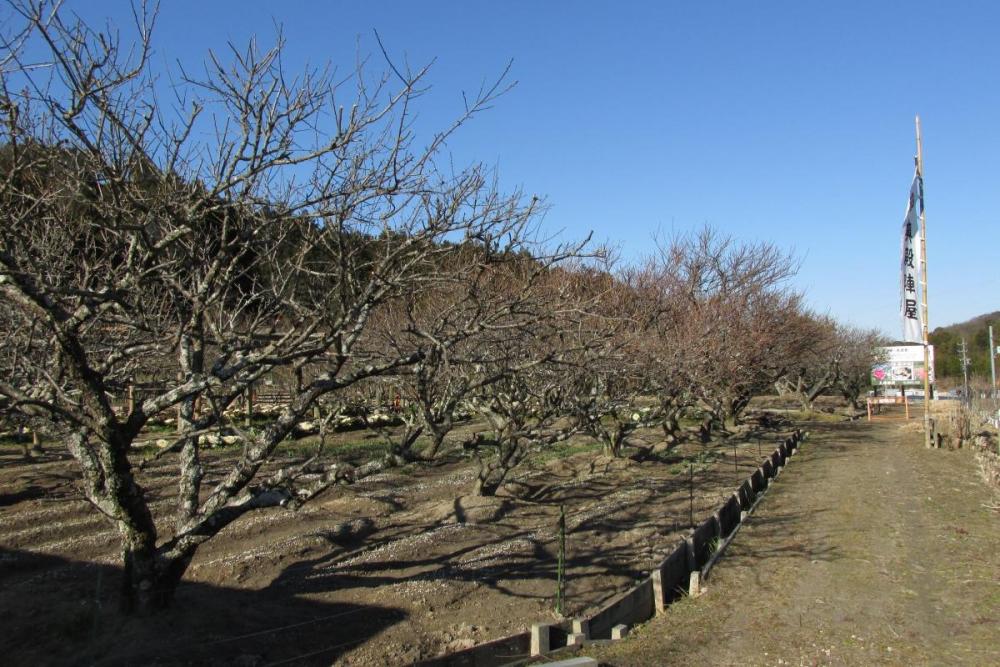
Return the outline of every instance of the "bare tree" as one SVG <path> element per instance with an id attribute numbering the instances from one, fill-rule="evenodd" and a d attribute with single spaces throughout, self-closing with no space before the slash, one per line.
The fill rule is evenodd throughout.
<path id="1" fill-rule="evenodd" d="M 784 354 L 797 344 L 784 328 L 787 320 L 801 309 L 800 297 L 787 289 L 787 282 L 797 269 L 793 258 L 772 245 L 764 243 L 739 243 L 706 227 L 695 235 L 676 238 L 660 248 L 653 268 L 662 274 L 657 280 L 667 285 L 675 296 L 674 317 L 685 323 L 676 329 L 675 338 L 683 342 L 675 351 L 674 363 L 678 373 L 687 378 L 686 386 L 700 404 L 705 415 L 701 429 L 703 440 L 709 437 L 713 425 L 737 420 L 755 393 L 772 384 L 783 372 Z"/>
<path id="2" fill-rule="evenodd" d="M 604 356 L 616 332 L 594 308 L 601 297 L 600 285 L 608 280 L 606 274 L 598 275 L 587 267 L 540 272 L 529 263 L 516 275 L 511 275 L 507 290 L 533 297 L 512 313 L 510 320 L 493 332 L 502 335 L 491 344 L 491 358 L 474 363 L 474 378 L 486 379 L 470 397 L 470 404 L 489 425 L 491 432 L 479 435 L 465 445 L 477 459 L 479 468 L 473 491 L 476 495 L 493 495 L 508 478 L 509 474 L 533 452 L 567 439 L 580 430 L 581 424 L 573 412 L 580 396 L 592 387 L 589 377 L 595 360 Z"/>
<path id="3" fill-rule="evenodd" d="M 801 348 L 800 353 L 793 357 L 787 358 L 787 371 L 774 384 L 779 394 L 795 396 L 800 402 L 803 410 L 812 410 L 816 399 L 836 385 L 840 378 L 840 341 L 837 323 L 830 318 L 816 316 L 804 312 L 796 316 L 790 317 L 787 324 L 787 331 L 798 335 L 812 343 Z"/>
<path id="4" fill-rule="evenodd" d="M 593 326 L 611 333 L 604 346 L 594 351 L 587 365 L 581 371 L 573 402 L 573 410 L 582 431 L 601 443 L 603 454 L 617 457 L 623 454 L 632 434 L 642 428 L 660 425 L 669 439 L 677 426 L 670 426 L 670 420 L 677 414 L 670 410 L 678 377 L 666 361 L 673 342 L 665 332 L 677 321 L 669 315 L 665 303 L 669 298 L 647 271 L 629 268 L 594 291 L 598 295 Z"/>
<path id="5" fill-rule="evenodd" d="M 786 333 L 790 340 L 800 339 L 803 343 L 786 352 L 786 373 L 774 384 L 780 394 L 789 394 L 798 398 L 804 410 L 812 410 L 815 400 L 821 395 L 832 392 L 839 393 L 856 408 L 858 396 L 870 386 L 871 370 L 877 359 L 877 348 L 882 342 L 878 331 L 861 329 L 841 324 L 829 317 L 803 312 L 796 317 L 789 317 Z"/>
<path id="6" fill-rule="evenodd" d="M 198 547 L 247 511 L 276 505 L 297 506 L 333 484 L 350 482 L 394 463 L 388 458 L 358 466 L 328 465 L 318 458 L 261 477 L 278 444 L 318 402 L 367 379 L 393 374 L 427 358 L 429 348 L 444 354 L 506 313 L 501 309 L 457 308 L 432 345 L 387 346 L 372 325 L 383 310 L 476 276 L 509 256 L 531 251 L 537 200 L 499 193 L 482 167 L 447 173 L 434 164 L 449 135 L 503 92 L 503 78 L 471 98 L 455 123 L 420 147 L 413 133 L 411 107 L 420 95 L 427 70 L 398 70 L 373 78 L 362 70 L 340 80 L 325 69 L 292 76 L 282 68 L 282 39 L 270 50 L 255 45 L 210 55 L 203 75 L 181 72 L 174 106 L 158 103 L 149 59 L 154 14 L 137 10 L 137 44 L 122 46 L 115 31 L 96 32 L 46 0 L 12 0 L 9 5 L 22 24 L 8 26 L 0 75 L 0 198 L 5 224 L 0 234 L 0 299 L 11 317 L 2 323 L 4 340 L 15 341 L 19 373 L 3 372 L 0 388 L 10 410 L 57 423 L 81 469 L 84 495 L 119 530 L 125 574 L 125 603 L 142 611 L 167 604 Z M 178 409 L 177 499 L 172 534 L 162 538 L 130 457 L 135 441 L 151 418 Z M 251 387 L 284 368 L 300 378 L 275 415 L 259 428 L 242 428 L 226 414 Z M 236 462 L 211 486 L 205 482 L 199 436 L 224 428 L 235 430 L 244 444 Z M 124 411 L 112 400 L 139 377 L 155 377 L 161 386 Z M 441 270 L 462 256 L 463 276 Z M 49 54 L 41 63 L 25 59 L 41 49 Z"/>
<path id="7" fill-rule="evenodd" d="M 838 351 L 839 371 L 836 388 L 855 410 L 859 407 L 858 398 L 871 387 L 871 375 L 873 367 L 882 360 L 879 348 L 889 343 L 877 330 L 842 325 L 838 325 L 838 330 L 840 342 Z"/>

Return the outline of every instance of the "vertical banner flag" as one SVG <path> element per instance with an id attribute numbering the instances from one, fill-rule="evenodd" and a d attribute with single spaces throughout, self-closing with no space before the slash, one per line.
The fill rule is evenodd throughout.
<path id="1" fill-rule="evenodd" d="M 903 226 L 901 272 L 901 313 L 903 320 L 903 340 L 907 342 L 922 343 L 921 309 L 919 305 L 920 281 L 920 269 L 919 254 L 921 239 L 920 219 L 918 207 L 922 206 L 922 183 L 919 174 L 915 173 L 909 196 L 909 200 Z"/>

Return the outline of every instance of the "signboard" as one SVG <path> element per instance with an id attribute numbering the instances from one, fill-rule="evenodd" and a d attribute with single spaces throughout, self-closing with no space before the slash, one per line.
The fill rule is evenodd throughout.
<path id="1" fill-rule="evenodd" d="M 922 386 L 924 381 L 924 351 L 922 345 L 905 345 L 878 348 L 879 357 L 883 360 L 873 366 L 871 374 L 871 384 L 881 386 L 892 386 L 905 385 Z M 932 385 L 935 381 L 934 366 L 934 345 L 929 345 L 930 373 L 929 380 Z"/>

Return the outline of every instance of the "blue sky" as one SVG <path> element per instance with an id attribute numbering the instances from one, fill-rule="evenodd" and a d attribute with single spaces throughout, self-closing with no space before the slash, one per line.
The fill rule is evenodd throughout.
<path id="1" fill-rule="evenodd" d="M 207 50 L 256 36 L 263 44 L 273 40 L 275 22 L 281 24 L 290 47 L 285 57 L 290 69 L 329 60 L 349 71 L 358 52 L 377 54 L 376 29 L 393 57 L 417 65 L 436 60 L 428 81 L 434 86 L 420 106 L 421 125 L 441 127 L 461 110 L 462 90 L 473 91 L 513 59 L 512 77 L 519 85 L 449 142 L 457 162 L 482 161 L 498 167 L 502 183 L 548 199 L 547 228 L 574 237 L 589 232 L 618 246 L 626 260 L 649 250 L 654 235 L 693 230 L 705 223 L 742 239 L 771 241 L 796 253 L 803 264 L 796 281 L 814 309 L 898 336 L 899 232 L 913 169 L 915 113 L 923 118 L 928 239 L 931 328 L 1000 308 L 1000 234 L 997 223 L 1000 140 L 1000 4 L 992 2 L 526 2 L 297 2 L 162 0 L 155 39 L 157 67 L 199 63 Z M 89 19 L 128 20 L 128 4 L 69 2 L 68 6 Z"/>

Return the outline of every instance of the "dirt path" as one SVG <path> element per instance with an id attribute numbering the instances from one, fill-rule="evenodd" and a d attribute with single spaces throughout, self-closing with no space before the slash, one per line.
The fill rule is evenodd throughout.
<path id="1" fill-rule="evenodd" d="M 628 641 L 591 653 L 606 665 L 1000 665 L 1000 515 L 984 507 L 991 499 L 969 451 L 924 450 L 920 434 L 889 424 L 857 424 L 816 429 L 714 570 L 704 597 L 682 600 L 662 616 L 636 630 Z"/>

